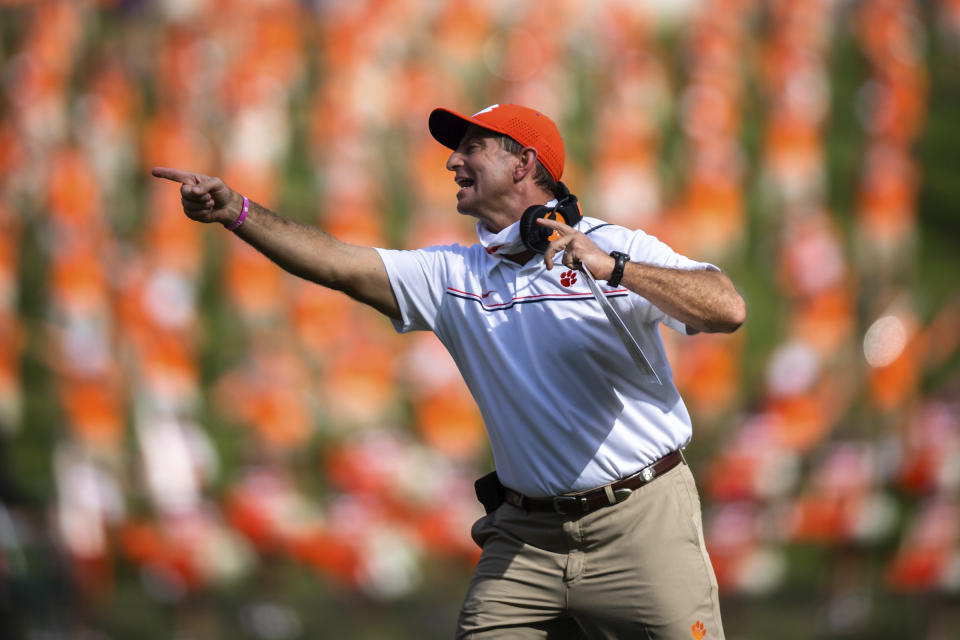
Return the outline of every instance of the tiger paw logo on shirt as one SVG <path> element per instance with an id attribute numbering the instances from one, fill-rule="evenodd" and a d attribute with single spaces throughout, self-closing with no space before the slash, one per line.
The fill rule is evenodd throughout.
<path id="1" fill-rule="evenodd" d="M 576 283 L 577 279 L 577 271 L 569 270 L 561 274 L 560 278 L 561 284 L 565 287 L 569 287 Z"/>
<path id="2" fill-rule="evenodd" d="M 702 622 L 698 620 L 691 627 L 691 634 L 694 640 L 702 640 L 707 634 L 705 627 Z"/>

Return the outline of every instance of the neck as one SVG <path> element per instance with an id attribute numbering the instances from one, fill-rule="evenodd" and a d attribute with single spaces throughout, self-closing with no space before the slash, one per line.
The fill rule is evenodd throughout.
<path id="1" fill-rule="evenodd" d="M 537 186 L 531 182 L 526 188 L 520 189 L 510 203 L 504 206 L 503 210 L 509 212 L 506 216 L 499 216 L 494 219 L 484 219 L 484 226 L 493 233 L 497 233 L 520 219 L 528 207 L 542 205 L 557 197 L 548 191 Z"/>
<path id="2" fill-rule="evenodd" d="M 532 258 L 536 255 L 533 251 L 528 250 L 521 253 L 505 255 L 503 257 L 519 265 L 524 265 Z"/>

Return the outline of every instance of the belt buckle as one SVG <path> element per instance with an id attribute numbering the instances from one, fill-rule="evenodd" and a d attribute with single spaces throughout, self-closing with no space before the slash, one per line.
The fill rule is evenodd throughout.
<path id="1" fill-rule="evenodd" d="M 554 511 L 558 514 L 565 515 L 573 512 L 571 511 L 565 511 L 561 509 L 561 505 L 579 504 L 580 498 L 576 496 L 561 496 L 552 497 Z"/>

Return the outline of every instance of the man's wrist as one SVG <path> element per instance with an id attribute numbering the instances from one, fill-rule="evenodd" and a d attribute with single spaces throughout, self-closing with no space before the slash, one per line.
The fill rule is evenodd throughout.
<path id="1" fill-rule="evenodd" d="M 224 227 L 230 229 L 240 218 L 243 214 L 245 199 L 240 193 L 231 190 L 230 201 L 226 209 L 226 215 L 223 215 L 224 219 L 220 221 Z"/>
<path id="2" fill-rule="evenodd" d="M 628 254 L 617 251 L 614 251 L 609 254 L 614 260 L 614 265 L 611 271 L 610 275 L 607 279 L 607 284 L 612 287 L 619 286 L 623 277 L 626 264 L 631 260 Z"/>
<path id="3" fill-rule="evenodd" d="M 248 215 L 250 203 L 247 197 L 243 195 L 242 200 L 242 208 L 240 214 L 233 223 L 226 227 L 227 230 L 234 231 L 242 225 L 244 224 Z"/>

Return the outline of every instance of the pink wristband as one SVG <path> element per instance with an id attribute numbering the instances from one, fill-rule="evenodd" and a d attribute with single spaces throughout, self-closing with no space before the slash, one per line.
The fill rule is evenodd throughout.
<path id="1" fill-rule="evenodd" d="M 237 219 L 230 225 L 225 228 L 231 231 L 235 230 L 243 224 L 248 214 L 249 208 L 249 201 L 247 197 L 243 195 L 243 204 L 241 213 Z"/>

